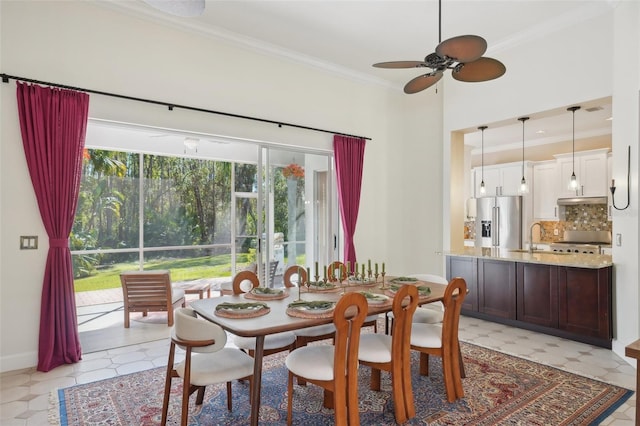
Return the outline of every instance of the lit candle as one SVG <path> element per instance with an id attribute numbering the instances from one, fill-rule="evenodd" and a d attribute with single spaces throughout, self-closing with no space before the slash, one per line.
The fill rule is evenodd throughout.
<path id="1" fill-rule="evenodd" d="M 382 272 L 384 275 L 385 271 L 385 262 L 383 262 L 382 265 Z"/>

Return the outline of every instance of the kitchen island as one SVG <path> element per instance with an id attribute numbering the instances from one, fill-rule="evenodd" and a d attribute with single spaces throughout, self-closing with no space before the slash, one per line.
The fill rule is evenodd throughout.
<path id="1" fill-rule="evenodd" d="M 466 280 L 469 293 L 463 306 L 462 314 L 553 335 L 610 349 L 613 336 L 612 313 L 612 256 L 605 255 L 556 253 L 552 252 L 501 249 L 497 248 L 467 248 L 446 253 L 447 279 L 460 276 Z"/>

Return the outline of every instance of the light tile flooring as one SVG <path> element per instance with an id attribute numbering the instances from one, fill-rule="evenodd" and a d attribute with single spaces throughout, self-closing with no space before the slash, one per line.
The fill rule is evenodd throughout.
<path id="1" fill-rule="evenodd" d="M 61 366 L 48 373 L 43 373 L 30 369 L 4 373 L 0 377 L 0 425 L 35 425 L 40 426 L 48 424 L 48 399 L 51 390 L 103 379 L 159 366 L 165 366 L 168 352 L 168 339 L 85 354 L 78 364 Z M 635 369 L 611 351 L 554 337 L 470 318 L 462 317 L 460 328 L 460 335 L 462 340 L 522 357 L 635 390 Z M 635 394 L 601 424 L 607 425 L 633 425 L 635 413 Z"/>

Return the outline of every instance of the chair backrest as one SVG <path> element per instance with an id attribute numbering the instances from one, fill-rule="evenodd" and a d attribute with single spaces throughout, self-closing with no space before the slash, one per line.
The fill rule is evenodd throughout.
<path id="1" fill-rule="evenodd" d="M 170 274 L 169 270 L 157 270 L 153 271 L 132 271 L 120 273 L 120 277 L 123 291 L 124 303 L 132 304 L 141 303 L 147 305 L 167 306 L 167 301 L 171 304 L 172 298 L 172 290 Z"/>
<path id="2" fill-rule="evenodd" d="M 266 273 L 268 272 L 268 281 L 263 280 L 265 286 L 272 287 L 274 282 L 275 276 L 275 275 L 279 261 L 277 260 L 271 260 L 269 263 L 269 270 L 264 272 Z"/>
<path id="3" fill-rule="evenodd" d="M 277 260 L 270 260 L 267 267 L 263 262 L 262 267 L 262 272 L 260 276 L 261 277 L 260 281 L 264 287 L 272 287 L 273 285 L 279 261 Z M 257 275 L 257 268 L 255 272 Z"/>
<path id="4" fill-rule="evenodd" d="M 288 267 L 285 271 L 283 278 L 284 283 L 285 287 L 289 288 L 296 287 L 293 283 L 291 279 L 293 275 L 298 275 L 298 286 L 304 285 L 307 281 L 307 272 L 304 267 L 297 265 L 293 265 Z"/>
<path id="5" fill-rule="evenodd" d="M 431 274 L 412 274 L 407 276 L 414 278 L 415 278 L 422 281 L 431 282 L 446 285 L 449 283 L 447 279 L 446 278 L 439 275 Z"/>
<path id="6" fill-rule="evenodd" d="M 198 318 L 194 310 L 190 308 L 177 308 L 174 313 L 174 326 L 172 330 L 172 338 L 178 346 L 183 347 L 191 346 L 193 352 L 209 353 L 218 351 L 225 347 L 227 340 L 227 333 L 219 326 L 211 322 Z"/>
<path id="7" fill-rule="evenodd" d="M 249 291 L 254 288 L 259 287 L 260 283 L 256 274 L 250 271 L 241 271 L 234 276 L 232 284 L 233 294 L 238 295 Z M 251 288 L 245 289 L 243 285 L 245 281 L 249 281 L 251 285 Z"/>
<path id="8" fill-rule="evenodd" d="M 419 301 L 419 296 L 417 287 L 413 285 L 403 285 L 395 294 L 392 307 L 394 317 L 392 333 L 392 359 L 396 360 L 409 359 L 410 353 L 410 343 L 412 320 Z"/>
<path id="9" fill-rule="evenodd" d="M 350 392 L 357 392 L 357 385 L 358 353 L 360 338 L 360 332 L 368 311 L 368 305 L 365 297 L 361 294 L 357 292 L 351 292 L 342 296 L 336 305 L 334 312 L 333 319 L 336 331 L 334 343 L 335 350 L 334 355 L 334 373 L 335 387 L 344 389 L 345 385 Z"/>
<path id="10" fill-rule="evenodd" d="M 327 279 L 331 282 L 335 282 L 339 280 L 339 276 L 344 282 L 347 278 L 347 269 L 345 264 L 339 261 L 335 261 L 327 266 Z M 336 274 L 335 270 L 338 270 L 338 275 Z"/>
<path id="11" fill-rule="evenodd" d="M 451 343 L 458 341 L 458 333 L 459 321 L 462 305 L 467 293 L 467 287 L 466 282 L 463 278 L 457 277 L 451 280 L 448 284 L 442 302 L 445 308 L 442 326 L 442 341 L 443 347 L 450 347 Z"/>

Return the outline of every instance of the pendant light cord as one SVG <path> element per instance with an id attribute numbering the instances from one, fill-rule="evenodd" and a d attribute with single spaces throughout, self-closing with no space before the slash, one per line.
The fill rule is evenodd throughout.
<path id="1" fill-rule="evenodd" d="M 573 120 L 572 129 L 572 172 L 575 176 L 575 112 L 581 108 L 580 106 L 574 106 L 567 108 L 568 111 L 572 111 L 572 122 Z"/>
<path id="2" fill-rule="evenodd" d="M 486 126 L 481 126 L 477 128 L 482 131 L 481 135 L 482 133 L 481 142 L 481 174 L 482 182 L 484 182 L 484 130 L 488 127 Z"/>

